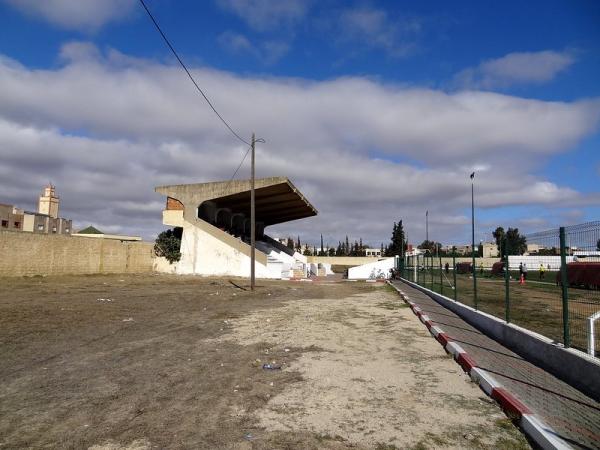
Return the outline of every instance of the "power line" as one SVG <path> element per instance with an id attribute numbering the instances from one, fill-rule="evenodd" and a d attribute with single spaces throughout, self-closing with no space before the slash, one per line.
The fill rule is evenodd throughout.
<path id="1" fill-rule="evenodd" d="M 242 160 L 234 172 L 229 181 L 230 182 L 234 179 L 237 173 L 243 164 L 247 156 L 252 148 L 251 144 L 246 151 L 242 159 Z M 265 143 L 265 139 L 259 138 L 254 140 L 255 143 Z"/>
<path id="2" fill-rule="evenodd" d="M 139 0 L 142 6 L 145 10 L 161 36 L 188 76 L 198 91 L 202 96 L 216 115 L 227 128 L 235 137 L 246 145 L 251 146 L 251 144 L 241 137 L 228 123 L 219 113 L 204 92 L 199 86 L 174 48 L 162 30 L 143 0 Z"/>
<path id="3" fill-rule="evenodd" d="M 244 155 L 240 163 L 234 172 L 229 181 L 229 183 L 234 179 L 237 174 L 237 173 L 243 164 L 246 158 L 252 147 L 250 146 L 249 146 Z"/>

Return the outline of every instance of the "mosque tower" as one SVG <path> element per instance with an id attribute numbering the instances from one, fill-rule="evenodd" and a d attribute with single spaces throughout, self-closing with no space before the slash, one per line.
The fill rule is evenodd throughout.
<path id="1" fill-rule="evenodd" d="M 38 212 L 41 214 L 45 214 L 53 218 L 58 218 L 60 198 L 56 195 L 55 186 L 48 184 L 44 189 L 43 195 L 40 196 L 39 201 Z"/>

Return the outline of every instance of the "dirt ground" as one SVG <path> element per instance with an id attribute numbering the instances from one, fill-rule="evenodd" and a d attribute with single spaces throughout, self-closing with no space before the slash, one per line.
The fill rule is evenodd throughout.
<path id="1" fill-rule="evenodd" d="M 529 448 L 523 436 L 490 400 L 467 378 L 393 292 L 378 284 L 344 282 L 332 284 L 280 282 L 262 282 L 255 293 L 248 291 L 246 281 L 151 275 L 137 275 L 0 279 L 0 449 L 31 448 L 64 448 L 101 450 L 167 448 L 245 449 L 290 448 L 338 449 L 451 448 Z M 265 362 L 281 366 L 281 370 L 264 370 Z"/>

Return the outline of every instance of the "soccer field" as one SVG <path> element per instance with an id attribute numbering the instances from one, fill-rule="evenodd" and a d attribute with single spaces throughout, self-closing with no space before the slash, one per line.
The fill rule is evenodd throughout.
<path id="1" fill-rule="evenodd" d="M 510 271 L 509 296 L 510 305 L 509 318 L 510 322 L 539 333 L 558 342 L 563 342 L 562 288 L 555 283 L 556 272 L 546 272 L 542 280 L 538 271 L 529 273 L 525 284 L 519 284 L 519 273 Z M 587 318 L 600 309 L 600 291 L 570 287 L 569 292 L 568 308 L 569 316 L 569 328 L 571 339 L 571 346 L 583 351 L 587 351 Z M 487 270 L 482 273 L 477 272 L 477 308 L 505 320 L 506 311 L 505 280 L 503 276 L 493 276 Z M 431 269 L 420 273 L 420 284 L 452 298 L 454 296 L 452 272 L 442 274 L 442 284 L 440 280 L 440 270 L 433 269 L 433 285 Z M 462 303 L 475 307 L 473 281 L 471 274 L 456 274 L 456 299 Z M 595 335 L 595 346 L 597 356 L 600 346 L 600 335 Z"/>

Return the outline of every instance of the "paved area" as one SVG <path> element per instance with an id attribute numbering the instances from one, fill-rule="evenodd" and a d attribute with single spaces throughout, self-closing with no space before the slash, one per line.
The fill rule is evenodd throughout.
<path id="1" fill-rule="evenodd" d="M 471 326 L 454 313 L 440 305 L 427 295 L 403 282 L 394 281 L 410 298 L 415 303 L 438 325 L 476 361 L 477 365 L 490 373 L 516 397 L 538 415 L 559 434 L 561 438 L 576 448 L 588 449 L 593 448 L 600 448 L 600 404 L 569 385 L 529 362 Z"/>

